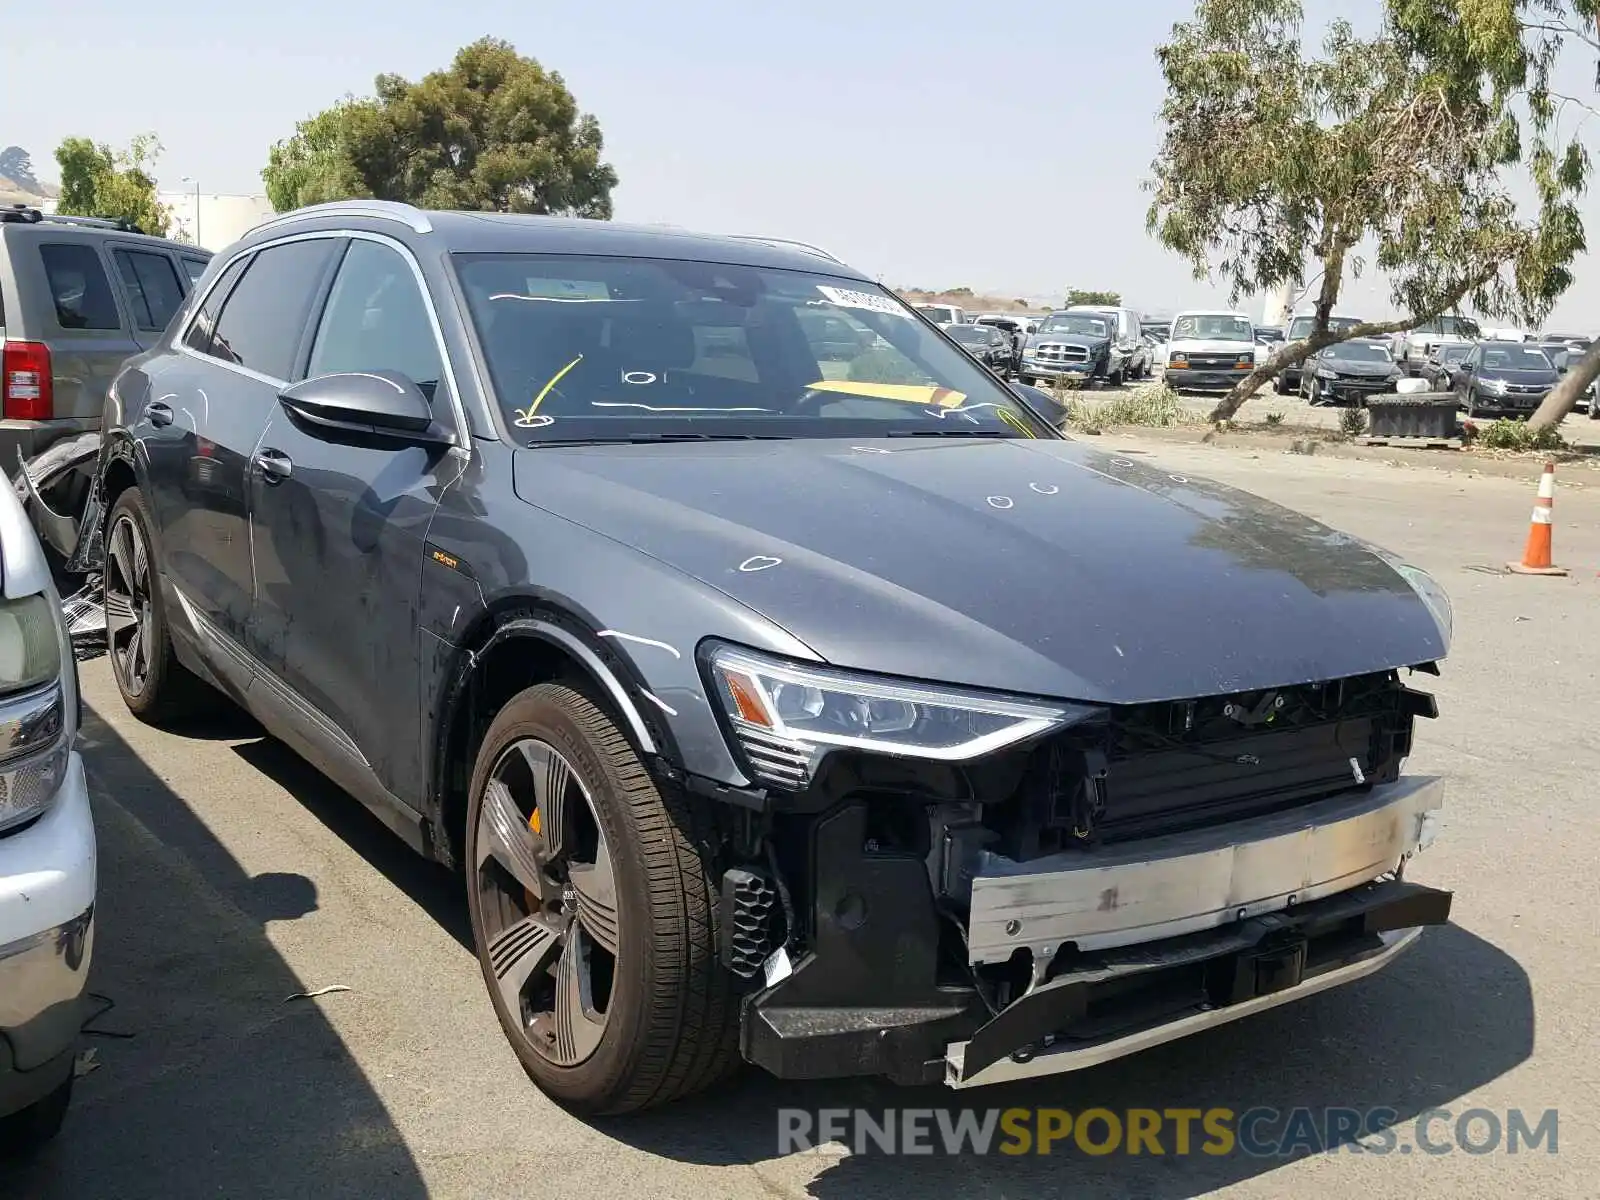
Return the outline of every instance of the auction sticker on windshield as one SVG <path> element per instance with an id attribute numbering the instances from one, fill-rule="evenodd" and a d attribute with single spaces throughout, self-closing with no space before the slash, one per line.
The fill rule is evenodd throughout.
<path id="1" fill-rule="evenodd" d="M 955 408 L 961 406 L 967 398 L 966 394 L 936 385 L 910 385 L 873 383 L 842 380 L 819 380 L 809 385 L 811 390 L 829 392 L 922 405 L 935 405 L 942 408 Z"/>
<path id="2" fill-rule="evenodd" d="M 911 320 L 910 314 L 893 300 L 885 296 L 824 285 L 818 285 L 818 291 L 829 301 L 837 306 L 885 313 Z"/>

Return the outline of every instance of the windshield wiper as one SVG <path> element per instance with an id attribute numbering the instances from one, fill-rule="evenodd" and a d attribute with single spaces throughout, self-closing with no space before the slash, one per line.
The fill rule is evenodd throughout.
<path id="1" fill-rule="evenodd" d="M 567 439 L 541 439 L 528 443 L 529 448 L 546 447 L 560 447 L 623 444 L 652 444 L 656 443 L 755 440 L 793 440 L 793 435 L 775 434 L 681 432 L 638 434 L 625 436 Z"/>
<path id="2" fill-rule="evenodd" d="M 1000 430 L 964 429 L 956 427 L 948 429 L 935 428 L 931 429 L 911 428 L 893 429 L 882 435 L 890 438 L 911 437 L 982 438 L 989 439 L 1017 439 L 1023 436 L 1013 430 Z"/>

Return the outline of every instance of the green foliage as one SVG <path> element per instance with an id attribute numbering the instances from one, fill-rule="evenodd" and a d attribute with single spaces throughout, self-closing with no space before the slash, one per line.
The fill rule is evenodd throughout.
<path id="1" fill-rule="evenodd" d="M 8 180 L 30 193 L 37 195 L 41 193 L 42 187 L 35 176 L 30 154 L 22 147 L 13 145 L 0 149 L 0 180 Z"/>
<path id="2" fill-rule="evenodd" d="M 62 179 L 56 210 L 62 214 L 113 218 L 129 221 L 146 233 L 165 237 L 170 221 L 170 212 L 158 199 L 152 168 L 163 147 L 153 134 L 137 136 L 123 152 L 83 137 L 65 137 L 54 153 Z"/>
<path id="3" fill-rule="evenodd" d="M 1558 431 L 1553 428 L 1535 426 L 1529 422 L 1507 419 L 1501 419 L 1477 430 L 1473 443 L 1488 449 L 1515 451 L 1543 451 L 1565 449 L 1567 444 Z"/>
<path id="4" fill-rule="evenodd" d="M 1069 289 L 1066 294 L 1065 305 L 1069 307 L 1076 305 L 1090 305 L 1108 307 L 1121 307 L 1121 294 L 1117 292 L 1077 289 Z"/>
<path id="5" fill-rule="evenodd" d="M 1167 83 L 1162 151 L 1153 168 L 1148 226 L 1164 244 L 1189 260 L 1198 279 L 1219 272 L 1235 297 L 1305 285 L 1310 267 L 1318 322 L 1304 348 L 1286 348 L 1229 394 L 1215 412 L 1225 417 L 1274 373 L 1335 340 L 1409 328 L 1466 304 L 1480 313 L 1537 326 L 1571 282 L 1571 262 L 1586 246 L 1576 200 L 1588 173 L 1588 158 L 1576 143 L 1557 147 L 1540 112 L 1541 49 L 1523 39 L 1516 12 L 1562 0 L 1384 0 L 1382 25 L 1372 37 L 1359 37 L 1346 21 L 1333 21 L 1319 50 L 1302 45 L 1303 12 L 1300 0 L 1197 0 L 1194 20 L 1179 24 L 1157 54 Z M 1365 246 L 1387 277 L 1393 301 L 1407 316 L 1334 334 L 1326 326 L 1346 276 L 1359 276 Z M 1537 184 L 1537 212 L 1520 214 L 1507 177 L 1520 169 Z M 1525 149 L 1518 104 L 1531 109 L 1531 142 Z"/>
<path id="6" fill-rule="evenodd" d="M 1265 424 L 1270 427 L 1277 427 L 1282 425 L 1285 414 L 1281 412 L 1270 412 L 1265 415 Z"/>
<path id="7" fill-rule="evenodd" d="M 459 50 L 448 69 L 431 73 L 414 83 L 392 73 L 377 77 L 374 98 L 350 98 L 298 124 L 294 135 L 272 147 L 263 176 L 270 199 L 279 211 L 332 199 L 368 197 L 409 202 L 426 208 L 558 214 L 609 219 L 617 173 L 601 159 L 603 140 L 597 119 L 581 112 L 562 78 L 500 39 L 483 38 Z"/>
<path id="8" fill-rule="evenodd" d="M 1340 414 L 1340 430 L 1343 435 L 1350 438 L 1358 437 L 1366 432 L 1368 425 L 1367 413 L 1363 409 L 1357 408 L 1346 408 Z"/>
<path id="9" fill-rule="evenodd" d="M 1081 432 L 1095 434 L 1107 428 L 1133 426 L 1162 428 L 1194 423 L 1199 419 L 1183 405 L 1177 393 L 1159 381 L 1138 386 L 1130 390 L 1114 394 L 1104 401 L 1080 400 L 1071 406 L 1069 423 Z"/>

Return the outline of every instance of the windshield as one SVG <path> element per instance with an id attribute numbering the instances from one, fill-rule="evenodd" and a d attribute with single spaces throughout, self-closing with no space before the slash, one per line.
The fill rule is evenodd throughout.
<path id="1" fill-rule="evenodd" d="M 951 327 L 947 332 L 950 337 L 959 342 L 966 344 L 988 344 L 993 331 L 987 326 L 963 325 Z"/>
<path id="2" fill-rule="evenodd" d="M 1020 437 L 1051 436 L 1043 422 L 964 353 L 916 319 L 900 301 L 874 284 L 809 272 L 675 260 L 530 254 L 463 254 L 454 258 L 498 401 L 514 437 L 529 444 L 709 437 L 841 438 L 935 434 Z"/>
<path id="3" fill-rule="evenodd" d="M 1426 334 L 1456 336 L 1475 336 L 1478 330 L 1477 323 L 1468 318 L 1447 315 L 1438 317 L 1419 326 L 1415 332 Z"/>
<path id="4" fill-rule="evenodd" d="M 1482 365 L 1485 370 L 1552 370 L 1552 363 L 1537 349 L 1514 343 L 1483 347 Z"/>
<path id="5" fill-rule="evenodd" d="M 935 323 L 946 324 L 959 324 L 957 311 L 954 307 L 938 305 L 921 305 L 916 308 L 929 320 Z"/>
<path id="6" fill-rule="evenodd" d="M 1220 340 L 1254 342 L 1254 328 L 1248 320 L 1228 314 L 1186 314 L 1177 318 L 1173 327 L 1173 339 Z"/>
<path id="7" fill-rule="evenodd" d="M 1064 314 L 1050 316 L 1044 321 L 1039 330 L 1040 334 L 1070 334 L 1103 337 L 1109 336 L 1110 324 L 1108 318 L 1083 314 Z"/>
<path id="8" fill-rule="evenodd" d="M 1470 352 L 1471 346 L 1465 343 L 1451 343 L 1440 347 L 1438 353 L 1442 362 L 1447 363 L 1460 361 Z"/>
<path id="9" fill-rule="evenodd" d="M 1315 318 L 1309 315 L 1294 317 L 1287 331 L 1287 340 L 1294 341 L 1309 337 L 1314 327 Z M 1329 319 L 1329 331 L 1341 332 L 1351 329 L 1361 323 L 1359 318 L 1334 316 Z"/>
<path id="10" fill-rule="evenodd" d="M 1356 362 L 1386 363 L 1393 360 L 1387 348 L 1381 345 L 1367 343 L 1351 342 L 1331 347 L 1326 353 L 1327 357 Z"/>

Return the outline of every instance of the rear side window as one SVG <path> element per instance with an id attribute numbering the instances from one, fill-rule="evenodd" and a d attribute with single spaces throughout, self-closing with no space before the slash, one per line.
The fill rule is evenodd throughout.
<path id="1" fill-rule="evenodd" d="M 119 330 L 121 322 L 111 286 L 97 250 L 87 243 L 50 243 L 39 246 L 53 302 L 58 325 L 64 330 Z"/>
<path id="2" fill-rule="evenodd" d="M 225 301 L 206 353 L 277 380 L 289 380 L 310 309 L 332 255 L 340 243 L 334 238 L 318 238 L 273 246 L 256 253 Z"/>
<path id="3" fill-rule="evenodd" d="M 184 293 L 171 259 L 167 255 L 118 249 L 112 253 L 138 327 L 144 330 L 163 331 L 182 302 Z"/>
<path id="4" fill-rule="evenodd" d="M 204 273 L 209 263 L 205 260 L 184 257 L 182 261 L 191 286 L 196 285 Z"/>

